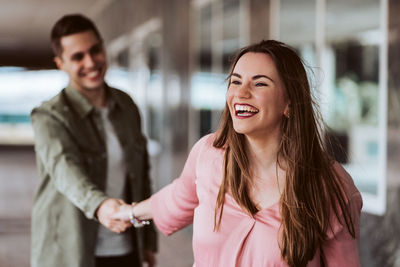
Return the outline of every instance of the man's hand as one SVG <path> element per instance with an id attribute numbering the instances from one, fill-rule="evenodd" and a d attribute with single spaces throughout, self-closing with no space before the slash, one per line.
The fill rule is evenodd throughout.
<path id="1" fill-rule="evenodd" d="M 130 222 L 130 216 L 132 213 L 132 209 L 133 209 L 132 205 L 126 204 L 122 204 L 124 205 L 120 205 L 117 212 L 114 213 L 111 217 L 112 219 L 117 220 L 128 222 Z"/>
<path id="2" fill-rule="evenodd" d="M 113 215 L 119 211 L 120 206 L 126 204 L 123 200 L 111 198 L 109 198 L 101 203 L 98 208 L 96 214 L 98 219 L 102 225 L 103 225 L 110 230 L 116 233 L 120 233 L 124 231 L 132 225 L 129 221 L 124 221 L 117 218 L 113 218 Z"/>
<path id="3" fill-rule="evenodd" d="M 143 256 L 144 262 L 146 262 L 148 264 L 147 267 L 155 267 L 156 265 L 156 260 L 155 253 L 153 251 L 149 250 L 144 250 L 143 252 Z"/>

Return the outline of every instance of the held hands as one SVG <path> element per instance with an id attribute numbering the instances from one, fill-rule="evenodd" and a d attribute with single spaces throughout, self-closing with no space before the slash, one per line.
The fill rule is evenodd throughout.
<path id="1" fill-rule="evenodd" d="M 99 221 L 103 225 L 110 230 L 116 233 L 120 233 L 125 231 L 132 226 L 129 220 L 123 220 L 115 216 L 115 214 L 119 213 L 121 207 L 128 206 L 124 201 L 119 199 L 109 198 L 101 203 L 98 209 L 96 214 Z"/>
<path id="2" fill-rule="evenodd" d="M 144 226 L 150 224 L 150 222 L 146 220 L 139 219 L 135 212 L 134 211 L 134 207 L 135 207 L 137 203 L 133 203 L 132 205 L 125 204 L 120 206 L 118 212 L 113 214 L 112 217 L 114 220 L 118 220 L 128 222 L 130 222 L 134 227 L 139 228 Z"/>
<path id="3" fill-rule="evenodd" d="M 132 205 L 126 204 L 126 203 L 124 204 L 119 206 L 118 211 L 116 212 L 112 215 L 112 219 L 117 220 L 123 221 L 126 222 L 130 222 L 130 217 L 132 213 Z"/>
<path id="4" fill-rule="evenodd" d="M 136 216 L 136 212 L 134 213 L 133 209 L 137 203 L 133 203 L 132 205 L 126 204 L 122 199 L 109 198 L 101 203 L 96 213 L 97 217 L 101 224 L 110 230 L 116 233 L 120 233 L 125 231 L 133 225 L 135 227 L 141 227 L 151 223 L 146 219 L 150 219 L 153 217 L 147 213 L 149 212 L 144 212 L 143 216 Z M 140 202 L 141 209 L 147 209 L 149 205 L 147 200 Z"/>
<path id="5" fill-rule="evenodd" d="M 130 226 L 141 227 L 151 222 L 148 221 L 142 221 L 135 217 L 133 212 L 133 208 L 136 203 L 133 203 L 133 205 L 126 204 L 123 200 L 119 199 L 109 198 L 101 203 L 96 213 L 98 220 L 106 227 L 110 230 L 116 233 L 120 233 L 126 231 Z M 154 252 L 150 250 L 143 250 L 143 257 L 144 261 L 148 263 L 148 267 L 156 267 L 156 260 Z"/>

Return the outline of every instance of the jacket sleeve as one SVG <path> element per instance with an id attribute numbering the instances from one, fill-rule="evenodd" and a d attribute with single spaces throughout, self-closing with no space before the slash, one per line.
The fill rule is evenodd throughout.
<path id="1" fill-rule="evenodd" d="M 151 226 L 145 227 L 144 226 L 143 233 L 143 246 L 145 250 L 148 250 L 156 252 L 158 248 L 157 239 L 157 234 L 156 232 L 153 224 L 149 225 Z M 151 186 L 149 173 L 150 169 L 148 154 L 146 148 L 145 152 L 144 169 L 143 167 L 144 173 L 143 190 L 145 198 L 147 198 L 151 196 Z"/>
<path id="2" fill-rule="evenodd" d="M 350 211 L 354 226 L 356 236 L 353 238 L 350 234 L 345 223 L 342 225 L 336 220 L 332 227 L 331 231 L 328 232 L 328 240 L 323 248 L 323 252 L 326 260 L 327 266 L 340 266 L 357 267 L 361 266 L 360 261 L 359 255 L 360 219 L 362 204 L 362 199 L 360 193 L 356 191 L 351 197 L 349 203 Z"/>
<path id="3" fill-rule="evenodd" d="M 43 165 L 44 170 L 49 176 L 51 181 L 59 192 L 64 195 L 90 219 L 93 219 L 97 208 L 101 202 L 108 198 L 101 190 L 90 181 L 88 174 L 84 167 L 84 161 L 77 145 L 63 123 L 49 112 L 39 108 L 32 111 L 31 115 L 31 119 L 35 136 L 35 148 L 38 159 Z"/>
<path id="4" fill-rule="evenodd" d="M 194 210 L 198 205 L 198 199 L 196 191 L 196 169 L 198 158 L 204 143 L 205 137 L 195 144 L 195 145 L 192 149 L 185 164 L 184 168 L 179 178 L 175 179 L 171 184 L 165 187 L 151 197 L 150 202 L 154 222 L 160 231 L 165 235 L 169 235 L 186 226 L 193 222 Z"/>

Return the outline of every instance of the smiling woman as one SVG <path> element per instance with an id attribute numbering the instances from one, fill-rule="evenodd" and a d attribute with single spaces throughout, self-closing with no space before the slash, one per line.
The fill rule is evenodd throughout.
<path id="1" fill-rule="evenodd" d="M 347 266 L 358 266 L 359 262 L 357 241 L 359 229 L 359 219 L 362 202 L 361 197 L 351 178 L 338 163 L 331 159 L 323 145 L 318 126 L 322 124 L 317 118 L 305 69 L 301 60 L 294 50 L 282 43 L 274 41 L 262 41 L 261 43 L 243 48 L 237 55 L 233 62 L 230 73 L 230 82 L 227 95 L 227 103 L 220 128 L 213 145 L 218 148 L 225 148 L 224 177 L 219 190 L 215 217 L 217 230 L 221 224 L 226 193 L 230 193 L 244 211 L 253 216 L 262 210 L 279 202 L 280 229 L 277 234 L 281 257 L 291 266 L 300 266 L 319 264 L 343 263 Z M 239 119 L 234 108 L 238 102 L 253 105 L 260 111 L 250 118 Z M 351 252 L 349 257 L 344 255 L 345 251 L 332 251 L 333 246 L 347 247 Z M 347 241 L 335 243 L 331 239 L 334 235 L 338 241 L 346 236 Z M 336 228 L 344 229 L 343 233 L 327 230 Z"/>
<path id="2" fill-rule="evenodd" d="M 283 85 L 275 67 L 272 59 L 268 54 L 260 53 L 246 53 L 237 62 L 231 75 L 227 95 L 227 102 L 233 122 L 233 125 L 236 132 L 250 136 L 261 135 L 265 141 L 268 135 L 279 134 L 282 117 L 283 113 L 288 113 L 288 101 L 284 91 Z"/>
<path id="3" fill-rule="evenodd" d="M 126 220 L 130 217 L 140 221 L 152 218 L 159 229 L 165 234 L 169 235 L 193 222 L 193 248 L 196 267 L 225 266 L 360 266 L 358 251 L 359 233 L 359 221 L 362 204 L 361 196 L 348 173 L 328 155 L 321 139 L 318 117 L 315 112 L 305 69 L 301 60 L 294 50 L 280 42 L 268 40 L 244 48 L 239 51 L 231 67 L 228 90 L 226 96 L 226 105 L 218 131 L 202 138 L 192 149 L 180 177 L 147 200 L 131 206 L 123 206 L 115 218 Z"/>

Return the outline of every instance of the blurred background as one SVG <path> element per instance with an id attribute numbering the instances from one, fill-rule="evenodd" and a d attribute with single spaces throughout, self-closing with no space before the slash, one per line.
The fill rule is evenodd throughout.
<path id="1" fill-rule="evenodd" d="M 326 140 L 332 142 L 331 152 L 345 167 L 353 177 L 363 196 L 364 204 L 361 225 L 361 266 L 400 266 L 400 137 L 400 47 L 400 1 L 392 0 L 70 0 L 0 0 L 0 266 L 29 266 L 30 234 L 30 214 L 33 196 L 39 181 L 36 169 L 32 132 L 29 115 L 31 109 L 59 92 L 68 82 L 67 76 L 56 69 L 52 59 L 49 36 L 52 25 L 64 14 L 78 12 L 86 15 L 95 21 L 105 40 L 110 67 L 106 79 L 110 85 L 120 88 L 129 93 L 139 106 L 144 123 L 143 130 L 149 139 L 153 184 L 155 192 L 179 175 L 191 146 L 203 135 L 216 130 L 225 101 L 226 78 L 232 55 L 242 46 L 265 39 L 277 39 L 292 45 L 301 55 L 307 64 L 313 91 L 328 127 L 324 134 Z M 191 227 L 169 237 L 160 236 L 159 266 L 191 266 L 193 261 L 191 249 Z"/>

